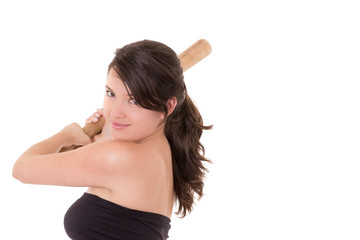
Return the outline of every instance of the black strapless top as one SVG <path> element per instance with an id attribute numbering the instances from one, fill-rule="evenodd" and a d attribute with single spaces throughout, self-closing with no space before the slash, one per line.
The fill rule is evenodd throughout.
<path id="1" fill-rule="evenodd" d="M 167 239 L 171 220 L 167 217 L 159 214 L 130 209 L 116 204 L 92 194 L 84 193 L 84 195 L 80 198 L 70 207 L 65 216 L 64 221 L 65 230 L 69 237 L 74 240 L 130 240 L 163 240 Z"/>

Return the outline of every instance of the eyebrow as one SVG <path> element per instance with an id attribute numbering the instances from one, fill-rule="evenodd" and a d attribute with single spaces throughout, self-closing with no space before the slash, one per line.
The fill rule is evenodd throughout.
<path id="1" fill-rule="evenodd" d="M 106 88 L 111 91 L 114 92 L 109 86 L 105 85 Z"/>

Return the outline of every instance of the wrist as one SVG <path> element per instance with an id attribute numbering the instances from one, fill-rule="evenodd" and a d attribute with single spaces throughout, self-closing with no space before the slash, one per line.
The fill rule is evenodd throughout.
<path id="1" fill-rule="evenodd" d="M 71 131 L 68 130 L 70 129 L 65 128 L 64 129 L 57 133 L 54 137 L 57 137 L 59 140 L 60 147 L 64 147 L 73 145 L 74 141 L 75 143 L 74 137 Z"/>

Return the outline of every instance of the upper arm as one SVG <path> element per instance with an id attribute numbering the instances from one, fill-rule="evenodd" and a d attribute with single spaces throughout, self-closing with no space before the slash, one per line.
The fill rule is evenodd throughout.
<path id="1" fill-rule="evenodd" d="M 14 168 L 14 177 L 25 183 L 34 184 L 69 186 L 86 187 L 106 187 L 110 185 L 112 180 L 121 176 L 125 178 L 131 175 L 138 170 L 135 163 L 139 152 L 137 144 L 124 142 L 107 141 L 91 144 L 72 151 L 45 155 L 25 156 L 20 157 Z"/>

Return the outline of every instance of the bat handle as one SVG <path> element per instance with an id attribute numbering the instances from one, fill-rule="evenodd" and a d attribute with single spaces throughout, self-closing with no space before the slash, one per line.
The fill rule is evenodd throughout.
<path id="1" fill-rule="evenodd" d="M 102 130 L 105 123 L 105 118 L 103 117 L 101 117 L 98 122 L 94 123 L 90 123 L 86 124 L 83 128 L 84 133 L 90 137 L 91 138 L 100 133 Z"/>

